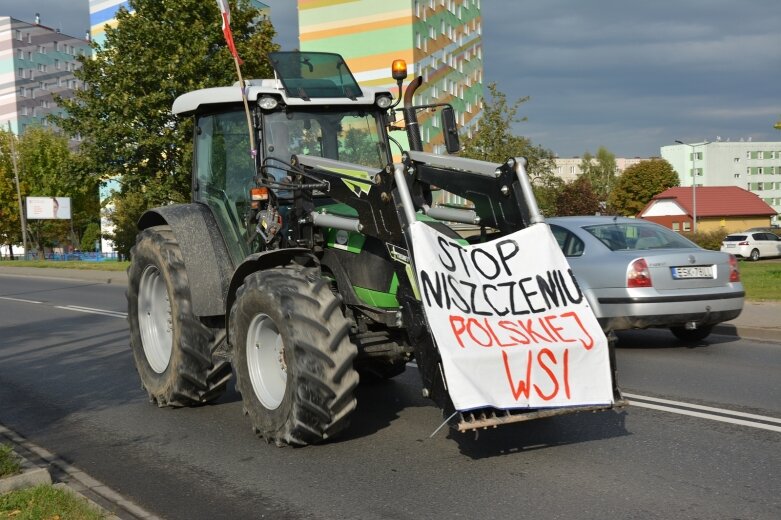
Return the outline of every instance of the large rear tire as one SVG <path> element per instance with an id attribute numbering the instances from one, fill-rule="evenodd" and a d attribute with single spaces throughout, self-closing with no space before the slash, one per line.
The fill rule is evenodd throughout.
<path id="1" fill-rule="evenodd" d="M 242 396 L 244 408 L 256 433 L 279 446 L 313 444 L 332 437 L 348 426 L 350 413 L 356 408 L 355 390 L 359 377 L 352 365 L 358 351 L 349 338 L 350 324 L 343 314 L 339 301 L 330 290 L 328 281 L 320 277 L 316 270 L 291 266 L 252 273 L 238 290 L 230 315 L 229 336 L 234 352 L 238 389 Z"/>
<path id="2" fill-rule="evenodd" d="M 151 401 L 162 407 L 199 405 L 215 399 L 223 393 L 231 376 L 231 367 L 227 359 L 216 357 L 215 352 L 225 337 L 224 331 L 207 327 L 193 314 L 188 280 L 180 248 L 169 226 L 157 226 L 141 231 L 131 252 L 131 264 L 128 270 L 128 318 L 130 326 L 131 346 L 137 370 Z"/>

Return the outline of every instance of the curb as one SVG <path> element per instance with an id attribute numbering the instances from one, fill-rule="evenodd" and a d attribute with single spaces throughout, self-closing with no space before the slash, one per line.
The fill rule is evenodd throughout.
<path id="1" fill-rule="evenodd" d="M 0 495 L 18 490 L 41 485 L 47 485 L 52 483 L 51 476 L 47 469 L 35 467 L 25 470 L 19 474 L 4 477 L 0 479 Z M 32 466 L 29 462 L 14 451 L 15 455 L 21 458 L 23 466 L 29 465 Z"/>
<path id="2" fill-rule="evenodd" d="M 84 500 L 97 510 L 102 511 L 108 520 L 162 520 L 157 516 L 152 514 L 86 473 L 43 448 L 36 445 L 0 424 L 0 440 L 7 441 L 11 446 L 15 454 L 21 458 L 23 467 L 31 467 L 31 471 L 7 478 L 12 479 L 25 476 L 29 479 L 40 478 L 49 480 L 21 485 L 8 491 L 41 484 L 51 484 L 55 487 L 65 490 Z M 1 484 L 7 479 L 0 479 Z M 0 487 L 0 494 L 4 492 Z"/>
<path id="3" fill-rule="evenodd" d="M 749 327 L 741 327 L 730 324 L 722 323 L 714 327 L 712 334 L 722 335 L 736 337 L 744 339 L 751 339 L 774 342 L 781 343 L 781 330 L 771 328 Z"/>

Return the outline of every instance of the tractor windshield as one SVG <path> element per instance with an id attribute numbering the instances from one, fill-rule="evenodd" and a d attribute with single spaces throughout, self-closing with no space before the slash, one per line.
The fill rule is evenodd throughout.
<path id="1" fill-rule="evenodd" d="M 263 126 L 263 137 L 264 155 L 269 172 L 278 179 L 285 177 L 284 169 L 293 155 L 304 154 L 348 162 L 380 170 L 389 162 L 388 152 L 384 143 L 383 128 L 380 121 L 378 112 L 361 110 L 336 112 L 311 110 L 291 112 L 278 111 L 264 115 Z"/>

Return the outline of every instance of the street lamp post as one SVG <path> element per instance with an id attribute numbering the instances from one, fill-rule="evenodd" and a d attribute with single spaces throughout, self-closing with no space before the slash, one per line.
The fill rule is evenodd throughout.
<path id="1" fill-rule="evenodd" d="M 676 143 L 691 147 L 692 153 L 692 222 L 692 232 L 697 233 L 697 218 L 696 195 L 696 147 L 709 144 L 708 140 L 698 144 L 693 144 L 685 143 L 679 140 L 675 140 Z"/>

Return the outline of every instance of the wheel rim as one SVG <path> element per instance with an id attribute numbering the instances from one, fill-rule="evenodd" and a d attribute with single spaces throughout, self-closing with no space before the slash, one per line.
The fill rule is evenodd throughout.
<path id="1" fill-rule="evenodd" d="M 169 364 L 172 351 L 173 340 L 171 307 L 165 282 L 156 266 L 150 265 L 145 268 L 140 280 L 138 296 L 138 311 L 139 325 L 144 353 L 152 370 L 159 374 L 164 372 Z"/>
<path id="2" fill-rule="evenodd" d="M 258 314 L 252 320 L 248 328 L 246 343 L 246 351 L 247 365 L 250 381 L 255 395 L 266 408 L 270 410 L 276 409 L 283 400 L 287 384 L 287 374 L 283 341 L 278 329 L 269 316 L 265 314 Z"/>

